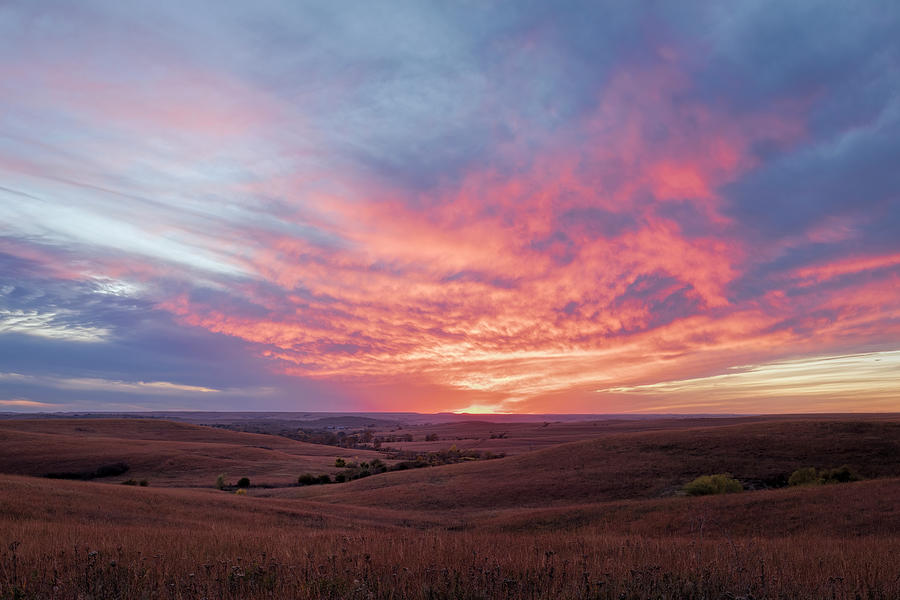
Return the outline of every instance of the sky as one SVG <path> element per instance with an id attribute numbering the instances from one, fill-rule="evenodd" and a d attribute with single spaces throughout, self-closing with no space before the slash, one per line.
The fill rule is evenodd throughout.
<path id="1" fill-rule="evenodd" d="M 0 411 L 255 410 L 582 413 L 743 413 L 900 411 L 900 4 L 893 2 L 534 2 L 56 1 L 0 2 Z"/>

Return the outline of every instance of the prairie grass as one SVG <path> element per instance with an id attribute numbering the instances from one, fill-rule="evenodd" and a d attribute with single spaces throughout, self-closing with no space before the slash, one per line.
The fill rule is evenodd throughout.
<path id="1" fill-rule="evenodd" d="M 900 595 L 896 558 L 900 545 L 896 539 L 866 538 L 841 541 L 812 535 L 781 539 L 745 539 L 657 538 L 607 535 L 586 530 L 573 534 L 493 534 L 439 530 L 428 531 L 268 529 L 210 526 L 208 530 L 187 532 L 170 528 L 79 526 L 32 522 L 6 523 L 0 560 L 0 598 L 310 598 L 357 599 L 596 598 L 776 598 L 897 599 Z"/>
<path id="2" fill-rule="evenodd" d="M 900 597 L 899 542 L 894 513 L 885 513 L 885 528 L 871 527 L 866 535 L 853 536 L 839 524 L 828 525 L 824 510 L 803 501 L 825 490 L 827 504 L 849 504 L 854 496 L 862 497 L 872 520 L 879 520 L 878 507 L 890 509 L 896 485 L 889 481 L 761 492 L 760 501 L 786 520 L 794 512 L 811 510 L 822 525 L 788 533 L 770 524 L 761 535 L 733 534 L 735 523 L 716 520 L 726 514 L 753 508 L 746 502 L 753 494 L 613 504 L 614 521 L 598 525 L 605 505 L 593 505 L 581 524 L 559 529 L 545 527 L 553 514 L 488 519 L 475 517 L 460 531 L 454 519 L 426 521 L 411 513 L 226 494 L 214 491 L 151 488 L 2 476 L 0 480 L 0 599 L 35 598 L 147 599 L 282 598 L 321 599 L 545 599 L 819 598 L 888 600 Z M 686 525 L 671 534 L 667 522 L 677 513 Z M 529 529 L 528 521 L 545 526 Z"/>
<path id="3" fill-rule="evenodd" d="M 897 600 L 900 596 L 900 461 L 900 422 L 888 420 L 843 422 L 825 420 L 738 424 L 716 428 L 616 433 L 497 460 L 387 473 L 339 485 L 266 489 L 254 487 L 241 496 L 212 489 L 218 472 L 246 473 L 255 484 L 262 475 L 285 477 L 312 463 L 334 468 L 334 447 L 307 457 L 299 442 L 180 426 L 128 424 L 146 446 L 123 456 L 137 473 L 168 475 L 148 488 L 0 474 L 0 600 L 47 599 L 349 599 L 353 600 L 524 599 Z M 35 467 L 64 471 L 126 453 L 126 442 L 112 438 L 113 422 L 68 424 L 26 423 L 29 433 L 0 428 L 0 446 L 18 454 L 0 455 L 0 463 L 30 474 Z M 701 497 L 673 497 L 679 486 L 701 474 L 729 471 L 746 482 L 767 482 L 805 466 L 822 468 L 845 463 L 858 466 L 867 481 L 830 486 L 798 486 Z M 206 489 L 170 486 L 198 480 Z"/>

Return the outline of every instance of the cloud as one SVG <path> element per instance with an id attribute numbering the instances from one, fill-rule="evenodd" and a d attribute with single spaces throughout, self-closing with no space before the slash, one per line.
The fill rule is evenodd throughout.
<path id="1" fill-rule="evenodd" d="M 37 384 L 67 390 L 84 390 L 150 394 L 216 393 L 223 391 L 210 388 L 159 381 L 144 382 L 144 381 L 129 382 L 96 378 L 63 378 L 47 376 L 38 376 L 7 372 L 0 374 L 0 381 L 10 381 L 22 383 Z"/>
<path id="2" fill-rule="evenodd" d="M 597 390 L 604 393 L 645 395 L 665 399 L 666 404 L 646 407 L 646 411 L 693 410 L 715 408 L 717 412 L 724 407 L 730 409 L 752 407 L 761 412 L 777 407 L 778 412 L 803 410 L 846 411 L 848 406 L 861 411 L 891 411 L 896 409 L 900 386 L 896 374 L 900 365 L 900 350 L 859 354 L 811 357 L 763 364 L 731 367 L 725 374 L 633 386 L 614 387 Z"/>
<path id="3" fill-rule="evenodd" d="M 17 398 L 18 399 L 12 399 L 0 400 L 0 406 L 4 406 L 16 408 L 22 408 L 26 409 L 30 408 L 39 409 L 59 408 L 65 406 L 65 405 L 54 404 Z"/>
<path id="4" fill-rule="evenodd" d="M 765 364 L 824 351 L 836 355 L 895 347 L 900 321 L 895 157 L 898 153 L 897 10 L 761 4 L 724 9 L 706 4 L 552 7 L 526 1 L 514 12 L 489 5 L 363 4 L 339 8 L 221 2 L 212 21 L 205 10 L 157 5 L 135 12 L 102 1 L 64 7 L 19 3 L 0 12 L 0 175 L 0 345 L 6 370 L 36 379 L 5 381 L 5 393 L 113 402 L 116 393 L 145 402 L 229 402 L 254 407 L 389 406 L 393 408 L 530 410 L 551 405 L 604 412 L 622 398 L 641 406 L 677 406 L 635 393 L 592 393 L 730 374 L 734 364 Z"/>
<path id="5" fill-rule="evenodd" d="M 0 334 L 7 333 L 22 333 L 28 335 L 78 342 L 100 342 L 109 336 L 110 330 L 106 328 L 83 326 L 75 324 L 68 324 L 64 321 L 72 313 L 60 312 L 43 313 L 5 310 L 0 309 Z"/>

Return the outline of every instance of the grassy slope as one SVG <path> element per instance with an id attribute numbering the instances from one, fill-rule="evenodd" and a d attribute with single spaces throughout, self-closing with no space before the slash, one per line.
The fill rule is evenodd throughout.
<path id="1" fill-rule="evenodd" d="M 628 500 L 570 505 L 563 508 L 509 509 L 464 513 L 403 511 L 394 507 L 350 507 L 310 501 L 244 496 L 213 490 L 173 488 L 144 488 L 7 475 L 0 475 L 0 521 L 29 522 L 62 526 L 68 523 L 114 529 L 127 527 L 169 529 L 184 532 L 222 527 L 261 532 L 288 528 L 366 532 L 429 528 L 506 533 L 526 533 L 587 530 L 605 535 L 632 535 L 656 537 L 688 537 L 696 535 L 702 521 L 707 537 L 737 536 L 778 537 L 801 534 L 837 537 L 872 536 L 896 536 L 900 529 L 900 477 L 847 484 L 774 490 L 700 498 L 683 497 L 647 500 Z"/>
<path id="2" fill-rule="evenodd" d="M 499 453 L 510 455 L 537 450 L 563 443 L 583 440 L 611 433 L 692 428 L 754 422 L 773 419 L 773 417 L 720 417 L 710 418 L 699 417 L 695 418 L 609 419 L 569 422 L 518 422 L 502 423 L 476 420 L 373 429 L 373 433 L 384 436 L 410 434 L 414 442 L 388 442 L 390 446 L 406 450 L 423 451 L 443 449 L 455 443 L 461 448 Z M 438 435 L 438 441 L 423 441 L 428 434 Z"/>
<path id="3" fill-rule="evenodd" d="M 339 485 L 273 491 L 276 495 L 362 506 L 388 506 L 416 510 L 450 510 L 553 506 L 572 503 L 651 498 L 673 495 L 684 483 L 701 474 L 729 472 L 743 480 L 759 482 L 785 476 L 801 466 L 834 467 L 849 463 L 867 477 L 900 476 L 900 420 L 840 421 L 806 419 L 801 421 L 778 421 L 692 429 L 613 434 L 501 459 L 387 474 Z"/>
<path id="4" fill-rule="evenodd" d="M 152 485 L 194 486 L 212 486 L 218 473 L 226 473 L 233 481 L 247 474 L 255 484 L 285 484 L 294 482 L 299 474 L 309 471 L 318 473 L 334 471 L 334 457 L 377 457 L 377 453 L 309 444 L 274 436 L 249 434 L 158 420 L 131 419 L 45 420 L 0 421 L 0 473 L 42 475 L 52 472 L 91 471 L 105 464 L 125 461 L 131 468 L 124 476 L 110 478 L 103 481 L 119 481 L 130 478 L 150 480 Z"/>
<path id="5" fill-rule="evenodd" d="M 643 597 L 900 597 L 894 556 L 900 551 L 900 478 L 898 472 L 898 419 L 848 422 L 812 420 L 637 433 L 619 433 L 498 460 L 379 475 L 348 484 L 267 491 L 276 497 L 240 496 L 208 489 L 145 488 L 0 475 L 0 597 L 330 598 L 583 598 L 588 584 L 597 598 Z M 32 453 L 77 451 L 84 444 L 93 453 L 127 451 L 127 438 L 176 456 L 196 446 L 207 448 L 191 459 L 212 461 L 210 447 L 225 453 L 252 476 L 273 468 L 257 450 L 286 456 L 313 449 L 287 440 L 154 422 L 150 425 L 89 421 L 78 431 L 46 422 L 25 432 L 0 427 L 0 461 L 15 464 L 38 460 Z M 844 461 L 879 479 L 843 485 L 780 489 L 704 498 L 655 497 L 697 473 L 729 470 L 742 477 L 765 477 L 804 465 L 836 466 Z M 16 435 L 39 436 L 30 445 L 16 446 Z"/>
<path id="6" fill-rule="evenodd" d="M 0 598 L 192 598 L 409 599 L 460 598 L 556 599 L 597 598 L 700 598 L 773 597 L 815 600 L 828 597 L 896 598 L 900 592 L 895 557 L 900 548 L 897 532 L 897 480 L 872 481 L 826 488 L 774 491 L 715 498 L 690 498 L 629 502 L 603 525 L 598 516 L 607 514 L 608 506 L 586 507 L 588 525 L 560 532 L 552 524 L 562 515 L 507 515 L 460 530 L 390 526 L 374 508 L 320 507 L 307 502 L 248 497 L 207 490 L 140 488 L 0 475 Z M 770 507 L 761 537 L 737 537 L 713 521 L 711 505 L 732 514 L 753 496 Z M 889 516 L 866 512 L 872 522 L 884 519 L 893 530 L 866 531 L 863 537 L 848 536 L 839 521 L 856 509 L 873 510 L 869 499 L 876 495 Z M 647 522 L 662 523 L 651 506 L 673 506 L 672 514 L 706 516 L 704 532 L 645 528 Z M 808 524 L 799 534 L 785 539 L 777 521 L 798 517 Z"/>
<path id="7" fill-rule="evenodd" d="M 778 489 L 717 496 L 630 500 L 566 506 L 561 508 L 509 509 L 484 513 L 472 523 L 485 530 L 519 532 L 574 530 L 588 528 L 607 533 L 647 536 L 695 536 L 702 524 L 706 537 L 784 537 L 802 535 L 817 535 L 833 537 L 896 536 L 900 530 L 900 505 L 895 501 L 900 495 L 900 478 L 887 478 L 847 484 Z"/>

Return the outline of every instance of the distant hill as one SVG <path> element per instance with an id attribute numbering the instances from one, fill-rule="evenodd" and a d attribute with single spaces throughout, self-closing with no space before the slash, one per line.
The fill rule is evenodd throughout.
<path id="1" fill-rule="evenodd" d="M 675 495 L 683 484 L 702 474 L 730 472 L 751 489 L 783 486 L 792 472 L 801 467 L 833 468 L 848 463 L 867 478 L 900 476 L 900 419 L 879 419 L 843 421 L 811 418 L 805 420 L 764 422 L 710 427 L 609 434 L 505 458 L 403 472 L 393 472 L 342 485 L 276 491 L 280 495 L 362 506 L 386 506 L 415 510 L 457 510 L 552 506 L 572 503 L 655 498 Z"/>
<path id="2" fill-rule="evenodd" d="M 0 421 L 0 473 L 42 476 L 51 473 L 88 473 L 106 465 L 125 462 L 129 468 L 128 472 L 111 480 L 135 478 L 151 480 L 151 484 L 196 487 L 210 487 L 221 472 L 234 481 L 243 476 L 252 477 L 252 483 L 270 485 L 293 484 L 298 475 L 310 471 L 320 473 L 334 470 L 335 456 L 375 458 L 378 453 L 304 443 L 276 436 L 250 434 L 155 419 L 43 419 Z"/>

